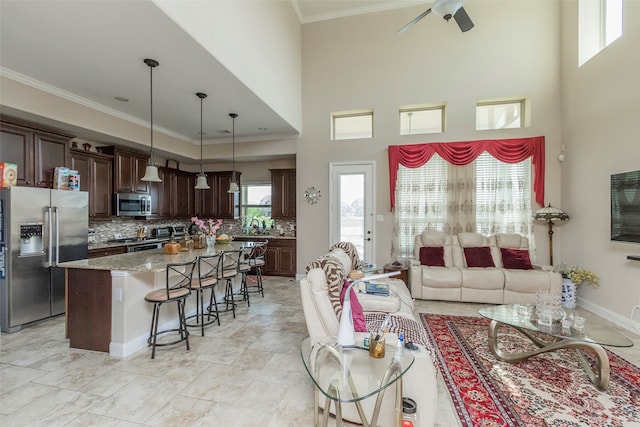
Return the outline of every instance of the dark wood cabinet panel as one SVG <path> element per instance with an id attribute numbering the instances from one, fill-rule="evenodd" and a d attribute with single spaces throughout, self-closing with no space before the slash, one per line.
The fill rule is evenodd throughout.
<path id="1" fill-rule="evenodd" d="M 4 123 L 0 123 L 0 161 L 18 164 L 17 177 L 17 185 L 24 186 L 30 186 L 34 185 L 34 177 L 33 142 L 33 131 L 16 126 Z"/>
<path id="2" fill-rule="evenodd" d="M 150 189 L 152 200 L 152 214 L 157 216 L 169 218 L 187 218 L 192 216 L 196 213 L 195 204 L 195 174 L 170 168 L 161 167 L 159 170 L 159 175 L 162 180 L 162 183 L 151 183 Z"/>
<path id="3" fill-rule="evenodd" d="M 272 218 L 277 219 L 296 219 L 296 169 L 271 169 L 272 207 Z"/>
<path id="4" fill-rule="evenodd" d="M 39 187 L 49 188 L 53 188 L 54 169 L 58 166 L 67 166 L 70 164 L 69 157 L 69 141 L 70 139 L 42 133 L 34 133 L 34 139 L 35 177 L 35 185 Z"/>
<path id="5" fill-rule="evenodd" d="M 109 346 L 111 339 L 112 287 L 110 271 L 75 269 L 67 269 L 67 331 L 71 347 L 104 352 L 109 352 Z"/>
<path id="6" fill-rule="evenodd" d="M 176 199 L 174 216 L 179 217 L 190 217 L 194 215 L 195 211 L 195 177 L 192 173 L 178 172 L 176 175 L 175 182 L 176 188 L 175 195 Z"/>
<path id="7" fill-rule="evenodd" d="M 70 155 L 71 159 L 71 168 L 78 171 L 80 175 L 80 190 L 89 192 L 89 217 L 110 217 L 112 214 L 112 176 L 113 162 L 111 157 L 104 155 L 88 152 L 74 151 L 72 150 Z"/>
<path id="8" fill-rule="evenodd" d="M 0 125 L 0 159 L 5 162 L 15 163 L 18 167 L 17 185 L 53 188 L 53 182 L 54 168 L 59 166 L 70 167 L 69 143 L 73 136 L 54 133 L 10 122 L 2 121 Z"/>
<path id="9" fill-rule="evenodd" d="M 88 252 L 88 258 L 95 258 L 107 256 L 127 253 L 127 246 L 116 246 L 118 247 L 102 248 L 90 249 Z"/>
<path id="10" fill-rule="evenodd" d="M 150 187 L 148 182 L 142 181 L 146 169 L 148 158 L 148 154 L 113 146 L 114 147 L 100 147 L 100 153 L 113 155 L 113 191 L 116 193 L 133 193 L 150 194 Z"/>
<path id="11" fill-rule="evenodd" d="M 239 218 L 240 214 L 240 193 L 227 193 L 232 179 L 232 171 L 226 171 L 224 172 L 207 172 L 207 181 L 210 188 L 207 190 L 196 190 L 196 214 L 199 216 L 209 218 L 232 219 Z M 241 188 L 240 179 L 240 173 L 236 172 L 238 184 Z"/>

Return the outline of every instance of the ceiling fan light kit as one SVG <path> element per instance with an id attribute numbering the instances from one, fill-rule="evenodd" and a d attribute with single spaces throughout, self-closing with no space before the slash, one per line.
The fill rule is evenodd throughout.
<path id="1" fill-rule="evenodd" d="M 447 22 L 453 17 L 462 32 L 470 31 L 475 26 L 463 7 L 464 0 L 436 0 L 431 7 L 419 15 L 399 30 L 399 34 L 408 30 L 421 20 L 432 12 L 437 15 L 442 16 Z"/>

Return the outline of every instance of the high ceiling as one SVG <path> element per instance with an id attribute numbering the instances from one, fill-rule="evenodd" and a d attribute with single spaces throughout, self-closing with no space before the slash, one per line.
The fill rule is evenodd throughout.
<path id="1" fill-rule="evenodd" d="M 228 113 L 237 112 L 241 116 L 236 123 L 237 140 L 260 141 L 297 137 L 298 131 L 259 98 L 150 1 L 87 1 L 65 0 L 30 1 L 2 0 L 0 4 L 0 72 L 12 79 L 138 124 L 147 125 L 150 117 L 149 98 L 150 69 L 140 59 L 142 53 L 161 62 L 153 72 L 154 96 L 154 129 L 193 144 L 199 144 L 200 116 L 200 101 L 195 95 L 195 88 L 210 95 L 205 102 L 204 143 L 228 142 L 232 123 Z M 423 3 L 410 0 L 291 0 L 302 23 Z M 100 139 L 108 137 L 80 129 L 62 129 L 72 132 L 79 137 L 100 142 L 114 142 Z M 23 113 L 4 107 L 0 113 L 31 119 Z"/>

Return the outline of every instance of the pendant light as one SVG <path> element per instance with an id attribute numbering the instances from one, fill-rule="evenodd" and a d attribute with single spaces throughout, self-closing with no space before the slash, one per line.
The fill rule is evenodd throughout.
<path id="1" fill-rule="evenodd" d="M 236 181 L 235 162 L 235 120 L 239 115 L 235 113 L 230 113 L 229 115 L 232 119 L 233 126 L 232 129 L 232 163 L 233 161 L 232 180 L 228 192 L 229 193 L 238 193 L 239 189 L 238 185 Z"/>
<path id="2" fill-rule="evenodd" d="M 159 62 L 153 59 L 148 59 L 148 58 L 143 60 L 150 70 L 150 117 L 151 115 L 150 124 L 151 135 L 150 140 L 150 157 L 146 168 L 145 175 L 141 179 L 142 181 L 153 182 L 162 182 L 158 174 L 158 169 L 154 162 L 153 141 L 153 68 L 159 65 Z"/>
<path id="3" fill-rule="evenodd" d="M 208 189 L 210 188 L 207 183 L 206 176 L 203 171 L 203 109 L 203 100 L 208 96 L 204 93 L 199 92 L 195 94 L 200 98 L 200 134 L 200 173 L 197 178 L 197 182 L 195 188 L 196 190 L 203 189 Z"/>

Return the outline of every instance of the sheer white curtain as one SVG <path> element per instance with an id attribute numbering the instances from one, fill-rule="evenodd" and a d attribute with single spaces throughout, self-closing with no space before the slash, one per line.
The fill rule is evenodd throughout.
<path id="1" fill-rule="evenodd" d="M 396 205 L 394 213 L 394 236 L 392 246 L 392 257 L 398 259 L 413 258 L 414 237 L 426 228 L 453 234 L 465 231 L 470 232 L 479 232 L 486 235 L 501 232 L 514 232 L 528 236 L 531 246 L 533 242 L 531 234 L 531 159 L 515 164 L 502 163 L 485 152 L 475 162 L 465 166 L 455 166 L 448 163 L 436 154 L 423 166 L 415 169 L 399 166 L 396 188 Z"/>

